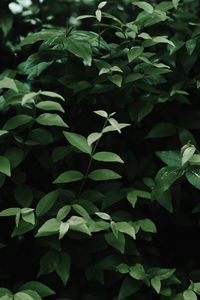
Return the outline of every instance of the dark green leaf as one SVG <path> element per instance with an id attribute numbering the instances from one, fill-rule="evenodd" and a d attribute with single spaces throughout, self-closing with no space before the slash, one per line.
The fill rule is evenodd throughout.
<path id="1" fill-rule="evenodd" d="M 90 173 L 89 173 L 88 177 L 93 180 L 95 181 L 108 180 L 112 180 L 121 178 L 121 176 L 117 173 L 111 170 L 107 169 L 97 169 L 99 170 L 95 170 Z"/>

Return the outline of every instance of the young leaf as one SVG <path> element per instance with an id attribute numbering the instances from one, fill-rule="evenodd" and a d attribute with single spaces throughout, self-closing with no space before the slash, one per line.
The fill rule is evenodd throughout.
<path id="1" fill-rule="evenodd" d="M 3 129 L 4 130 L 12 130 L 16 128 L 26 124 L 33 120 L 34 119 L 30 116 L 26 115 L 18 115 L 16 116 L 15 116 L 11 118 L 4 124 Z"/>
<path id="2" fill-rule="evenodd" d="M 95 16 L 96 14 L 96 19 L 100 22 L 101 22 L 102 14 L 100 9 L 98 9 L 97 11 L 96 9 Z"/>
<path id="3" fill-rule="evenodd" d="M 146 232 L 156 233 L 157 231 L 155 224 L 154 224 L 150 219 L 146 218 L 142 220 L 139 220 L 139 224 L 142 230 Z"/>
<path id="4" fill-rule="evenodd" d="M 59 219 L 57 220 L 62 221 L 69 213 L 71 209 L 71 206 L 70 205 L 66 205 L 61 208 L 59 210 L 57 214 L 56 219 Z"/>
<path id="5" fill-rule="evenodd" d="M 63 120 L 59 115 L 55 114 L 47 113 L 43 113 L 45 114 L 42 114 L 38 117 L 36 118 L 36 122 L 42 125 L 51 126 L 67 127 L 67 128 L 69 127 Z"/>
<path id="6" fill-rule="evenodd" d="M 107 1 L 103 1 L 98 4 L 98 9 L 102 9 L 107 3 Z"/>
<path id="7" fill-rule="evenodd" d="M 149 199 L 151 198 L 151 194 L 149 192 L 138 190 L 135 190 L 128 192 L 127 197 L 127 199 L 131 204 L 134 209 L 137 201 L 138 196 L 139 197 Z"/>
<path id="8" fill-rule="evenodd" d="M 24 221 L 33 225 L 35 225 L 35 216 L 34 212 L 28 212 L 30 213 L 22 214 L 22 218 Z"/>
<path id="9" fill-rule="evenodd" d="M 116 154 L 112 152 L 98 152 L 93 155 L 93 159 L 94 159 L 98 161 L 111 162 L 115 162 L 124 163 L 124 161 Z"/>
<path id="10" fill-rule="evenodd" d="M 93 180 L 95 181 L 108 180 L 112 180 L 121 178 L 121 176 L 117 173 L 111 170 L 107 169 L 97 169 L 99 170 L 95 170 L 89 173 L 88 177 Z"/>
<path id="11" fill-rule="evenodd" d="M 14 295 L 14 300 L 33 300 L 35 299 L 31 297 L 31 296 L 24 292 L 19 292 Z"/>
<path id="12" fill-rule="evenodd" d="M 37 105 L 36 103 L 36 107 L 42 110 L 49 111 L 55 111 L 53 110 L 64 112 L 64 110 L 60 104 L 56 102 L 52 101 L 43 101 L 39 102 Z"/>
<path id="13" fill-rule="evenodd" d="M 87 142 L 90 147 L 94 142 L 95 142 L 101 138 L 102 134 L 101 132 L 93 132 L 95 133 L 91 133 L 87 138 Z"/>
<path id="14" fill-rule="evenodd" d="M 84 176 L 81 172 L 74 170 L 69 170 L 71 171 L 67 171 L 59 175 L 53 182 L 54 183 L 66 183 L 78 181 L 84 178 Z"/>
<path id="15" fill-rule="evenodd" d="M 125 79 L 125 82 L 126 84 L 132 82 L 136 81 L 137 80 L 141 79 L 145 76 L 143 74 L 137 73 L 131 73 L 133 74 L 129 74 Z"/>
<path id="16" fill-rule="evenodd" d="M 132 2 L 132 4 L 138 7 L 151 14 L 152 14 L 154 10 L 153 7 L 153 6 L 146 2 L 142 1 L 138 2 Z"/>
<path id="17" fill-rule="evenodd" d="M 196 149 L 194 145 L 190 145 L 192 146 L 187 147 L 184 151 L 182 155 L 182 165 L 183 165 L 190 160 L 190 159 L 193 155 L 195 153 Z"/>
<path id="18" fill-rule="evenodd" d="M 109 122 L 111 125 L 112 126 L 120 133 L 121 133 L 120 126 L 119 127 L 120 124 L 113 118 L 109 118 Z"/>
<path id="19" fill-rule="evenodd" d="M 2 173 L 10 177 L 11 175 L 11 168 L 9 160 L 6 158 L 8 157 L 0 156 L 0 173 Z"/>
<path id="20" fill-rule="evenodd" d="M 107 112 L 102 110 L 97 110 L 99 111 L 94 111 L 94 113 L 102 117 L 107 118 L 108 116 Z"/>
<path id="21" fill-rule="evenodd" d="M 82 152 L 89 154 L 91 154 L 92 150 L 92 147 L 89 145 L 88 144 L 87 139 L 83 136 L 75 133 L 69 132 L 64 131 L 63 133 L 66 138 L 70 144 L 78 149 Z"/>
<path id="22" fill-rule="evenodd" d="M 121 300 L 125 299 L 130 296 L 133 295 L 139 291 L 143 283 L 134 279 L 129 276 L 127 276 L 123 281 L 119 292 L 118 299 Z"/>
<path id="23" fill-rule="evenodd" d="M 66 285 L 70 275 L 70 270 L 71 260 L 70 256 L 66 253 L 60 253 L 59 258 L 59 263 L 56 268 L 56 272 L 61 279 L 63 283 L 63 287 L 64 286 Z"/>
<path id="24" fill-rule="evenodd" d="M 95 212 L 95 214 L 104 220 L 111 220 L 110 214 L 109 216 L 107 213 L 99 212 Z"/>

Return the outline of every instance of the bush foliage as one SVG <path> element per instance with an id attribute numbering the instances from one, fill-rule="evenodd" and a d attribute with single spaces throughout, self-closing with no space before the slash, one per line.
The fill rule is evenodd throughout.
<path id="1" fill-rule="evenodd" d="M 1 225 L 0 252 L 0 300 L 34 300 L 49 299 L 64 300 L 79 299 L 83 300 L 126 299 L 144 300 L 148 299 L 197 300 L 200 293 L 200 264 L 198 243 L 200 207 L 199 201 L 200 177 L 199 131 L 200 127 L 199 94 L 200 83 L 199 64 L 200 31 L 199 4 L 198 0 L 146 1 L 123 0 L 103 2 L 88 0 L 79 1 L 63 0 L 13 1 L 5 0 L 0 2 L 0 41 L 1 45 L 0 92 L 0 181 Z"/>

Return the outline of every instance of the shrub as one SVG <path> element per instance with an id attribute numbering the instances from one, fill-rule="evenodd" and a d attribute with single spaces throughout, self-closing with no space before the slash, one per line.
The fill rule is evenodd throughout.
<path id="1" fill-rule="evenodd" d="M 94 299 L 151 299 L 196 300 L 200 292 L 199 248 L 197 241 L 199 230 L 199 219 L 200 159 L 198 137 L 200 126 L 198 101 L 200 82 L 198 66 L 199 34 L 198 1 L 130 1 L 108 2 L 79 1 L 45 1 L 38 1 L 16 14 L 11 3 L 2 3 L 1 34 L 1 54 L 3 61 L 0 78 L 0 100 L 1 122 L 0 138 L 1 150 L 0 156 L 1 218 L 2 235 L 0 240 L 1 256 L 1 278 L 0 299 L 28 300 L 51 299 Z M 65 28 L 65 17 L 69 17 Z"/>

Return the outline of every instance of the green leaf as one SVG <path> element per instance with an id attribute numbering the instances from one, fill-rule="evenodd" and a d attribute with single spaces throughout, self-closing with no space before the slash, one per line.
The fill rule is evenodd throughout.
<path id="1" fill-rule="evenodd" d="M 128 83 L 133 82 L 140 79 L 144 77 L 144 75 L 139 73 L 131 73 L 133 74 L 129 74 L 125 79 L 125 83 Z"/>
<path id="2" fill-rule="evenodd" d="M 18 214 L 21 210 L 20 208 L 10 208 L 6 209 L 0 212 L 0 216 L 14 216 Z"/>
<path id="3" fill-rule="evenodd" d="M 132 4 L 138 7 L 151 14 L 152 14 L 154 10 L 153 7 L 153 6 L 146 2 L 142 1 L 138 2 L 132 2 Z"/>
<path id="4" fill-rule="evenodd" d="M 33 192 L 32 190 L 29 186 L 25 185 L 18 185 L 15 190 L 15 191 L 14 195 L 17 202 L 17 203 L 23 207 L 29 207 L 31 205 L 33 198 Z"/>
<path id="5" fill-rule="evenodd" d="M 112 126 L 120 133 L 121 133 L 120 124 L 113 118 L 109 118 L 108 120 L 111 125 Z"/>
<path id="6" fill-rule="evenodd" d="M 87 41 L 81 40 L 76 39 L 72 37 L 68 37 L 64 43 L 66 49 L 74 55 L 78 56 L 78 57 L 82 58 L 87 66 L 91 66 L 92 58 L 92 50 L 90 45 Z"/>
<path id="7" fill-rule="evenodd" d="M 3 78 L 5 79 L 0 80 L 0 89 L 1 89 L 5 88 L 15 90 L 13 91 L 18 92 L 18 89 L 16 85 L 15 80 L 7 77 Z"/>
<path id="8" fill-rule="evenodd" d="M 37 216 L 42 216 L 44 215 L 52 208 L 56 201 L 58 197 L 58 190 L 55 190 L 47 194 L 43 197 L 41 198 L 36 207 L 36 212 Z"/>
<path id="9" fill-rule="evenodd" d="M 93 180 L 95 181 L 108 180 L 112 180 L 121 178 L 121 176 L 117 173 L 111 170 L 107 169 L 97 169 L 99 170 L 95 170 L 89 173 L 88 177 Z"/>
<path id="10" fill-rule="evenodd" d="M 138 48 L 133 48 L 129 51 L 127 55 L 128 55 L 128 61 L 129 63 L 133 61 L 134 60 L 143 53 L 144 49 L 145 48 L 142 47 Z"/>
<path id="11" fill-rule="evenodd" d="M 70 205 L 66 205 L 61 208 L 59 210 L 57 214 L 56 218 L 61 221 L 67 216 L 71 209 L 71 206 Z"/>
<path id="12" fill-rule="evenodd" d="M 80 205 L 78 204 L 72 204 L 72 207 L 76 212 L 77 213 L 82 216 L 85 220 L 90 221 L 91 219 L 86 209 Z"/>
<path id="13" fill-rule="evenodd" d="M 61 222 L 59 230 L 59 240 L 63 238 L 68 231 L 69 229 L 69 223 L 67 222 Z"/>
<path id="14" fill-rule="evenodd" d="M 36 122 L 42 125 L 53 126 L 65 127 L 69 127 L 63 120 L 59 115 L 55 114 L 47 113 L 43 113 L 45 114 L 42 114 L 38 117 L 36 118 Z"/>
<path id="15" fill-rule="evenodd" d="M 117 226 L 118 231 L 126 234 L 130 236 L 134 239 L 136 238 L 135 231 L 134 227 L 130 224 L 127 222 L 119 222 L 118 221 Z"/>
<path id="16" fill-rule="evenodd" d="M 176 269 L 159 268 L 155 268 L 152 272 L 151 276 L 153 277 L 157 277 L 160 280 L 165 280 L 169 278 L 173 275 L 176 270 Z"/>
<path id="17" fill-rule="evenodd" d="M 93 159 L 94 159 L 98 161 L 111 162 L 115 162 L 124 163 L 124 161 L 116 154 L 112 152 L 98 152 L 93 155 Z"/>
<path id="18" fill-rule="evenodd" d="M 9 132 L 6 130 L 0 130 L 0 136 L 7 134 Z"/>
<path id="19" fill-rule="evenodd" d="M 24 283 L 20 288 L 20 290 L 33 290 L 37 292 L 41 297 L 45 297 L 53 295 L 55 295 L 55 292 L 47 286 L 44 284 L 40 282 L 36 281 L 31 281 Z"/>
<path id="20" fill-rule="evenodd" d="M 95 142 L 101 138 L 102 134 L 101 132 L 94 132 L 90 134 L 87 138 L 87 142 L 89 146 L 90 146 Z"/>
<path id="21" fill-rule="evenodd" d="M 70 256 L 66 253 L 60 253 L 59 258 L 59 263 L 56 268 L 56 272 L 61 279 L 63 283 L 63 287 L 64 286 L 66 285 L 70 275 L 70 270 L 71 260 Z"/>
<path id="22" fill-rule="evenodd" d="M 13 300 L 13 295 L 8 289 L 4 288 L 0 288 L 0 296 L 1 298 L 0 299 L 5 300 Z"/>
<path id="23" fill-rule="evenodd" d="M 59 232 L 59 230 L 61 222 L 58 220 L 54 218 L 50 219 L 43 224 L 39 229 L 37 235 L 36 233 L 36 237 L 39 237 L 51 235 Z"/>
<path id="24" fill-rule="evenodd" d="M 31 296 L 24 292 L 19 292 L 14 295 L 14 300 L 33 300 L 35 299 L 31 297 Z"/>
<path id="25" fill-rule="evenodd" d="M 175 45 L 172 41 L 168 40 L 165 36 L 156 36 L 158 37 L 154 37 L 153 40 L 152 38 L 153 42 L 160 43 L 166 43 L 174 47 L 175 47 Z"/>
<path id="26" fill-rule="evenodd" d="M 106 242 L 111 246 L 115 248 L 122 254 L 124 254 L 125 246 L 125 239 L 123 233 L 118 232 L 118 237 L 117 239 L 111 231 L 110 233 L 106 233 L 105 236 L 104 234 Z"/>
<path id="27" fill-rule="evenodd" d="M 25 222 L 24 220 L 20 220 L 18 226 L 14 228 L 14 229 L 11 235 L 12 238 L 16 236 L 22 235 L 26 233 L 27 232 L 31 231 L 36 226 L 30 223 Z"/>
<path id="28" fill-rule="evenodd" d="M 5 37 L 7 36 L 11 29 L 13 25 L 13 18 L 12 14 L 4 11 L 5 12 L 2 11 L 1 15 L 0 13 L 0 27 L 2 30 Z"/>
<path id="29" fill-rule="evenodd" d="M 120 264 L 116 267 L 116 270 L 122 274 L 130 273 L 129 272 L 129 266 L 125 264 L 122 263 Z"/>
<path id="30" fill-rule="evenodd" d="M 11 147 L 13 148 L 8 148 L 8 149 L 5 153 L 5 155 L 9 161 L 11 166 L 11 169 L 13 169 L 17 167 L 22 161 L 24 156 L 24 153 L 22 149 L 15 147 Z"/>
<path id="31" fill-rule="evenodd" d="M 198 300 L 198 299 L 195 293 L 191 290 L 186 290 L 185 292 L 184 290 L 183 296 L 184 300 Z"/>
<path id="32" fill-rule="evenodd" d="M 185 175 L 190 184 L 191 184 L 198 189 L 200 189 L 200 167 L 198 166 L 192 166 L 186 171 Z"/>
<path id="33" fill-rule="evenodd" d="M 10 177 L 11 175 L 11 168 L 9 160 L 6 158 L 8 157 L 0 156 L 0 172 Z"/>
<path id="34" fill-rule="evenodd" d="M 80 172 L 75 170 L 71 170 L 60 174 L 53 182 L 54 183 L 66 183 L 78 181 L 84 178 L 84 175 Z"/>
<path id="35" fill-rule="evenodd" d="M 127 197 L 127 199 L 131 204 L 134 209 L 137 201 L 138 196 L 139 197 L 149 199 L 151 198 L 151 194 L 149 192 L 138 190 L 135 190 L 128 192 Z"/>
<path id="36" fill-rule="evenodd" d="M 180 167 L 181 165 L 181 156 L 179 152 L 178 151 L 174 151 L 170 150 L 171 151 L 157 151 L 156 154 L 163 162 L 169 166 L 175 166 Z"/>
<path id="37" fill-rule="evenodd" d="M 28 212 L 30 213 L 22 214 L 22 218 L 24 221 L 33 225 L 35 225 L 35 217 L 34 212 Z"/>
<path id="38" fill-rule="evenodd" d="M 52 101 L 41 101 L 43 102 L 38 102 L 40 103 L 36 104 L 36 107 L 42 110 L 49 111 L 56 111 L 54 110 L 64 112 L 64 110 L 60 104 L 56 102 Z"/>
<path id="39" fill-rule="evenodd" d="M 122 300 L 127 298 L 125 297 L 128 297 L 138 292 L 140 289 L 142 285 L 142 282 L 140 281 L 135 280 L 129 276 L 127 276 L 123 281 L 119 291 L 118 300 Z"/>
<path id="40" fill-rule="evenodd" d="M 34 119 L 30 116 L 26 115 L 19 115 L 15 116 L 11 118 L 7 121 L 6 122 L 3 127 L 3 130 L 12 130 L 16 128 L 26 124 L 33 120 Z"/>
<path id="41" fill-rule="evenodd" d="M 47 145 L 53 142 L 54 140 L 53 136 L 52 135 L 47 129 L 40 128 L 36 128 L 32 130 L 31 130 L 29 135 L 32 140 L 37 143 L 43 145 Z"/>
<path id="42" fill-rule="evenodd" d="M 167 122 L 163 122 L 155 125 L 151 130 L 146 137 L 147 138 L 157 138 L 166 137 L 170 136 L 174 134 L 176 130 L 176 126 L 175 126 L 172 124 Z"/>
<path id="43" fill-rule="evenodd" d="M 82 152 L 89 154 L 93 153 L 92 152 L 92 147 L 89 145 L 88 144 L 87 139 L 83 136 L 75 133 L 69 132 L 64 131 L 63 133 L 66 138 L 70 144 L 78 149 Z"/>
<path id="44" fill-rule="evenodd" d="M 39 91 L 39 94 L 50 97 L 54 98 L 58 98 L 64 101 L 66 100 L 59 94 L 54 92 L 48 91 Z"/>
<path id="45" fill-rule="evenodd" d="M 190 160 L 190 159 L 193 155 L 195 153 L 196 149 L 194 145 L 190 145 L 192 146 L 188 146 L 184 151 L 182 155 L 182 165 L 183 165 Z"/>
<path id="46" fill-rule="evenodd" d="M 151 284 L 154 289 L 157 293 L 158 295 L 160 292 L 161 286 L 161 282 L 159 278 L 157 277 L 155 277 L 151 279 Z"/>
<path id="47" fill-rule="evenodd" d="M 139 224 L 142 230 L 146 232 L 155 233 L 157 232 L 156 226 L 155 225 L 150 219 L 146 218 L 145 219 L 139 220 Z"/>
<path id="48" fill-rule="evenodd" d="M 142 280 L 146 278 L 146 276 L 144 268 L 142 265 L 137 263 L 138 264 L 133 265 L 135 266 L 130 267 L 129 275 L 135 279 L 138 280 Z"/>
<path id="49" fill-rule="evenodd" d="M 46 253 L 45 254 L 40 260 L 40 269 L 38 275 L 39 276 L 44 274 L 48 274 L 54 272 L 56 269 L 59 263 L 59 256 L 58 252 L 52 251 L 51 250 Z"/>
<path id="50" fill-rule="evenodd" d="M 172 0 L 173 5 L 176 10 L 178 7 L 178 3 L 179 5 L 180 0 Z"/>
<path id="51" fill-rule="evenodd" d="M 119 131 L 117 129 L 111 125 L 110 126 L 106 126 L 103 130 L 103 133 L 114 131 L 117 131 L 115 130 Z M 120 130 L 126 127 L 131 125 L 132 124 L 123 123 L 119 123 L 119 128 Z"/>
<path id="52" fill-rule="evenodd" d="M 196 47 L 196 40 L 194 39 L 189 39 L 191 40 L 187 40 L 185 44 L 186 46 L 187 51 L 189 55 L 192 55 Z"/>
<path id="53" fill-rule="evenodd" d="M 156 193 L 160 194 L 169 189 L 172 184 L 179 178 L 184 174 L 184 170 L 180 167 L 167 166 L 160 169 L 155 178 L 155 182 L 156 184 L 154 189 Z"/>
<path id="54" fill-rule="evenodd" d="M 122 81 L 122 76 L 118 74 L 113 74 L 115 75 L 108 76 L 108 79 L 113 83 L 119 87 L 121 87 Z"/>

